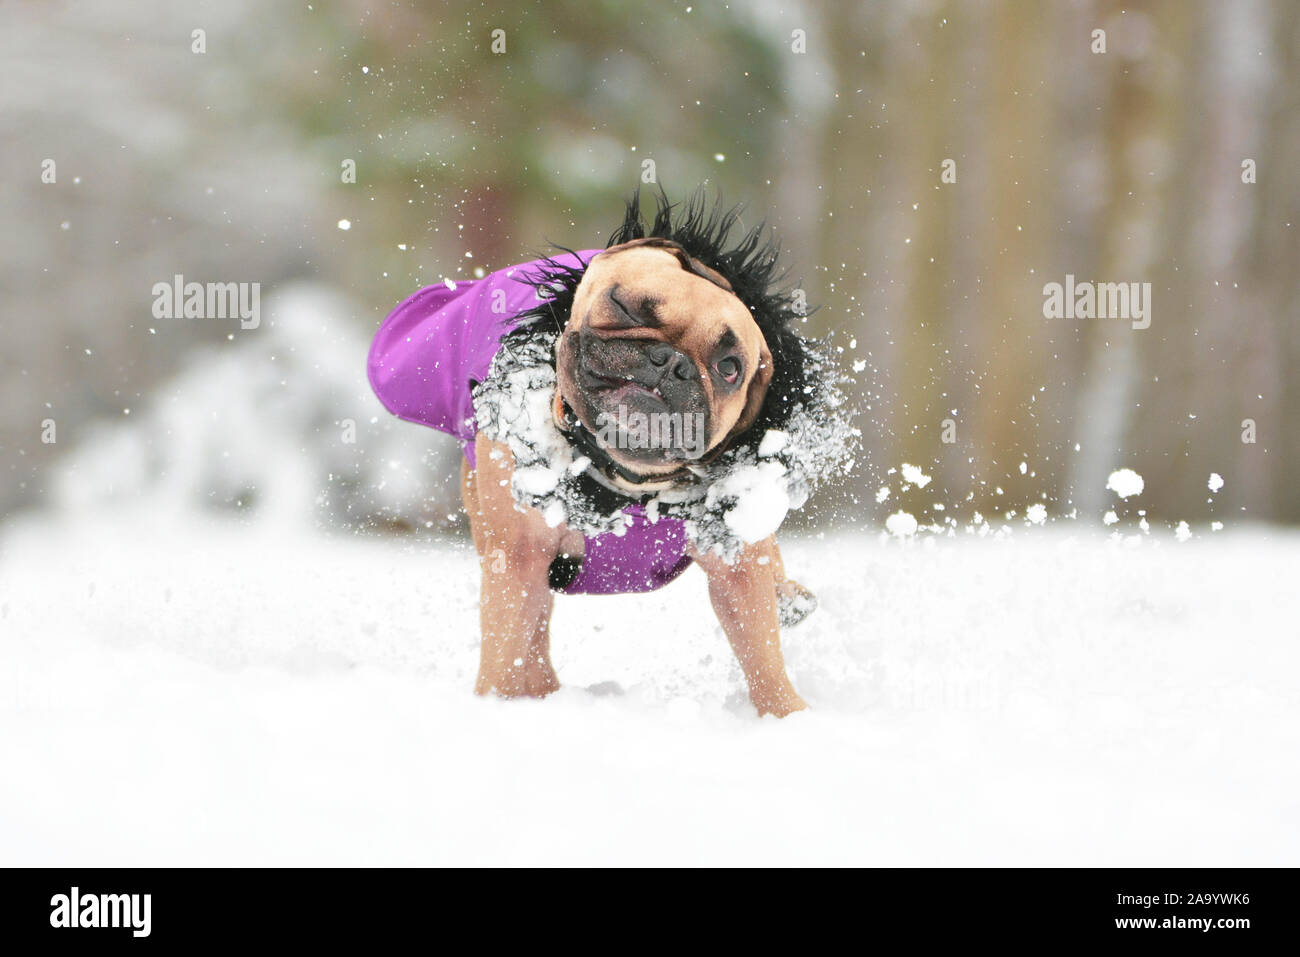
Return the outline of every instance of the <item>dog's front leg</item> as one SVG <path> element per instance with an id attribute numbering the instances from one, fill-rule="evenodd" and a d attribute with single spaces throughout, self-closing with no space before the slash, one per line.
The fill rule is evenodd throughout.
<path id="1" fill-rule="evenodd" d="M 692 556 L 706 573 L 711 603 L 746 677 L 751 701 L 760 715 L 771 714 L 781 717 L 807 707 L 789 680 L 781 650 L 774 561 L 775 541 L 770 538 L 755 545 L 745 547 L 734 563 L 729 563 L 713 553 L 692 550 Z"/>
<path id="2" fill-rule="evenodd" d="M 560 688 L 549 658 L 549 623 L 553 601 L 548 582 L 548 569 L 559 548 L 564 529 L 550 529 L 535 509 L 517 509 L 509 488 L 514 461 L 507 448 L 480 436 L 476 440 L 477 469 L 473 482 L 480 517 L 482 582 L 480 599 L 481 659 L 475 690 L 478 695 L 493 692 L 505 696 L 543 696 Z"/>

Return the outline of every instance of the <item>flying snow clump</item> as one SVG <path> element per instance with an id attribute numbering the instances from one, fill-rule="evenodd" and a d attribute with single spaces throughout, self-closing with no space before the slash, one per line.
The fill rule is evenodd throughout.
<path id="1" fill-rule="evenodd" d="M 917 532 L 918 523 L 914 516 L 904 511 L 900 511 L 889 516 L 886 520 L 886 528 L 889 533 L 900 538 L 911 536 Z"/>
<path id="2" fill-rule="evenodd" d="M 1123 499 L 1139 494 L 1144 490 L 1144 480 L 1140 475 L 1131 469 L 1123 468 L 1109 474 L 1106 488 L 1112 490 Z"/>
<path id="3" fill-rule="evenodd" d="M 901 467 L 901 471 L 904 481 L 915 485 L 919 488 L 923 488 L 931 481 L 931 477 L 927 475 L 918 467 L 904 463 Z"/>

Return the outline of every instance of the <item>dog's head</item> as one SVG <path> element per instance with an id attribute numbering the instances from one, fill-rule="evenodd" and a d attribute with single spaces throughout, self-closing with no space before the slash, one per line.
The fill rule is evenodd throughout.
<path id="1" fill-rule="evenodd" d="M 698 473 L 725 452 L 759 440 L 769 429 L 785 430 L 792 415 L 817 397 L 834 393 L 818 370 L 821 361 L 796 328 L 806 315 L 802 293 L 778 286 L 778 248 L 763 225 L 740 229 L 743 207 L 726 208 L 699 190 L 680 205 L 671 204 L 660 189 L 648 224 L 643 218 L 640 192 L 633 195 L 605 250 L 587 259 L 569 250 L 565 261 L 546 258 L 525 280 L 537 288 L 538 305 L 514 317 L 501 345 L 507 352 L 526 343 L 552 349 L 558 386 L 553 406 L 557 424 L 600 473 L 631 494 Z"/>
<path id="2" fill-rule="evenodd" d="M 610 458 L 632 474 L 651 478 L 669 474 L 720 451 L 756 420 L 774 373 L 773 356 L 750 309 L 738 297 L 727 279 L 668 238 L 646 237 L 613 245 L 590 261 L 576 289 L 570 314 L 556 348 L 557 407 L 567 406 Z"/>

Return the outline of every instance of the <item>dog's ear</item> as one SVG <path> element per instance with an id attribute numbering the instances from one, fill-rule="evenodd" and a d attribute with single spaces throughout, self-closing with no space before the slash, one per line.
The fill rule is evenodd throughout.
<path id="1" fill-rule="evenodd" d="M 607 248 L 604 253 L 616 252 L 638 247 L 660 248 L 675 255 L 685 270 L 706 279 L 729 292 L 734 291 L 730 282 L 718 272 L 688 254 L 681 245 L 671 240 L 657 237 L 645 237 L 632 240 Z"/>
<path id="2" fill-rule="evenodd" d="M 677 244 L 669 240 L 656 237 L 644 237 L 609 246 L 600 253 L 602 254 L 615 253 L 623 250 L 645 246 L 675 250 L 680 248 Z"/>
<path id="3" fill-rule="evenodd" d="M 758 417 L 774 374 L 773 358 L 765 339 L 760 339 L 760 352 L 759 365 L 746 393 L 746 404 L 736 424 L 723 444 L 725 446 L 748 429 Z"/>

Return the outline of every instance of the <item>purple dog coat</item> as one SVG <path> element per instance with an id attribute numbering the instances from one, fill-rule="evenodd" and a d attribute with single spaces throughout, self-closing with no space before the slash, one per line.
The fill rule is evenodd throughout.
<path id="1" fill-rule="evenodd" d="M 477 431 L 470 384 L 486 379 L 501 338 L 513 325 L 512 318 L 538 304 L 535 287 L 526 280 L 536 275 L 537 260 L 491 273 L 482 279 L 425 287 L 402 302 L 382 323 L 369 350 L 368 375 L 375 394 L 390 412 L 406 420 L 457 436 L 471 467 L 475 467 L 474 440 Z M 632 521 L 623 534 L 608 533 L 587 537 L 581 570 L 563 592 L 573 594 L 610 594 L 653 591 L 678 577 L 690 563 L 684 521 L 665 517 L 651 523 L 641 505 L 631 504 L 623 511 Z M 584 264 L 602 250 L 583 250 L 578 254 Z M 566 253 L 555 259 L 570 266 L 582 264 Z"/>

